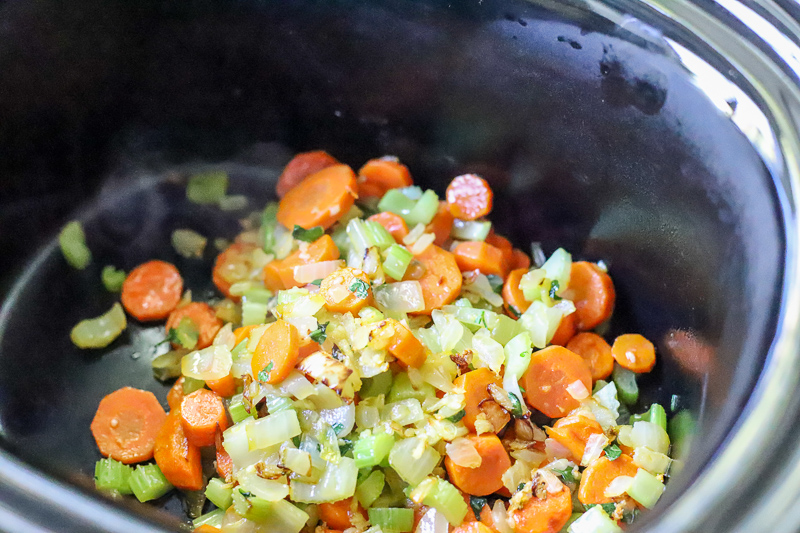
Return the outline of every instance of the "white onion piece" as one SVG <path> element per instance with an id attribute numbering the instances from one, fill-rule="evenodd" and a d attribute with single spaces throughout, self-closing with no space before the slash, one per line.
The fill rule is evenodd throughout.
<path id="1" fill-rule="evenodd" d="M 509 523 L 508 518 L 507 510 L 504 503 L 501 499 L 497 499 L 492 509 L 492 513 L 493 527 L 500 533 L 515 533 Z"/>
<path id="2" fill-rule="evenodd" d="M 295 280 L 299 283 L 306 284 L 319 279 L 323 279 L 343 266 L 343 261 L 339 260 L 332 260 L 294 266 L 293 271 Z"/>
<path id="3" fill-rule="evenodd" d="M 234 348 L 235 340 L 231 323 L 226 323 L 217 333 L 212 343 L 214 345 L 226 346 L 230 351 Z"/>
<path id="4" fill-rule="evenodd" d="M 301 374 L 294 369 L 280 384 L 280 389 L 283 394 L 292 396 L 299 400 L 303 400 L 316 393 L 316 390 L 312 384 Z"/>
<path id="5" fill-rule="evenodd" d="M 403 238 L 403 242 L 406 246 L 410 246 L 425 233 L 425 225 L 419 223 Z"/>
<path id="6" fill-rule="evenodd" d="M 546 488 L 547 492 L 551 494 L 555 494 L 563 490 L 564 485 L 560 479 L 551 471 L 548 469 L 541 469 L 536 472 L 546 484 Z"/>
<path id="7" fill-rule="evenodd" d="M 389 283 L 375 289 L 374 293 L 376 302 L 383 308 L 397 312 L 415 312 L 423 310 L 425 307 L 424 299 L 421 286 L 419 282 L 414 280 L 393 283 Z"/>
<path id="8" fill-rule="evenodd" d="M 447 456 L 457 465 L 467 468 L 477 468 L 481 466 L 482 460 L 481 456 L 478 452 L 471 440 L 464 438 L 456 438 L 445 446 Z"/>
<path id="9" fill-rule="evenodd" d="M 345 404 L 340 407 L 320 411 L 320 418 L 336 430 L 337 436 L 341 438 L 347 436 L 353 429 L 355 422 L 355 404 Z"/>
<path id="10" fill-rule="evenodd" d="M 588 397 L 591 394 L 582 381 L 576 380 L 568 385 L 565 390 L 575 399 L 580 401 Z"/>
<path id="11" fill-rule="evenodd" d="M 614 498 L 622 495 L 628 490 L 633 482 L 633 477 L 627 476 L 618 476 L 617 478 L 613 479 L 606 488 L 603 495 L 608 498 Z"/>
<path id="12" fill-rule="evenodd" d="M 630 434 L 630 438 L 634 448 L 645 447 L 656 452 L 666 455 L 669 450 L 670 442 L 668 434 L 660 425 L 645 421 L 639 421 L 634 423 L 633 428 Z"/>
<path id="13" fill-rule="evenodd" d="M 571 457 L 571 454 L 570 450 L 554 439 L 548 437 L 545 441 L 545 452 L 548 460 L 559 459 Z"/>
<path id="14" fill-rule="evenodd" d="M 207 348 L 190 353 L 183 357 L 181 361 L 181 371 L 184 376 L 205 381 L 220 379 L 227 376 L 230 372 L 232 364 L 232 356 L 230 351 L 227 346 L 213 345 Z"/>
<path id="15" fill-rule="evenodd" d="M 583 456 L 581 460 L 581 466 L 587 466 L 599 458 L 603 451 L 603 450 L 609 443 L 608 439 L 603 433 L 594 433 L 587 440 Z"/>
<path id="16" fill-rule="evenodd" d="M 311 332 L 316 330 L 318 326 L 318 323 L 316 318 L 312 316 L 301 316 L 297 317 L 289 317 L 285 318 L 286 322 L 293 325 L 298 331 L 299 337 L 307 337 Z"/>
<path id="17" fill-rule="evenodd" d="M 431 233 L 425 233 L 419 237 L 410 248 L 409 251 L 414 255 L 418 255 L 424 252 L 435 240 L 435 235 Z"/>
<path id="18" fill-rule="evenodd" d="M 439 512 L 435 508 L 430 507 L 421 518 L 414 533 L 448 533 L 449 528 L 449 524 L 443 513 Z"/>

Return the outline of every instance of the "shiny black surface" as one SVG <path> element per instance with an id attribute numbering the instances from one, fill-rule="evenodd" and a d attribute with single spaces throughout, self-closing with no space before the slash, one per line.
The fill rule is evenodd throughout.
<path id="1" fill-rule="evenodd" d="M 177 259 L 168 243 L 170 231 L 187 226 L 217 238 L 235 235 L 237 217 L 184 203 L 179 176 L 206 163 L 231 169 L 235 187 L 255 192 L 254 208 L 269 196 L 277 172 L 293 151 L 322 148 L 355 167 L 374 155 L 395 154 L 409 166 L 417 182 L 442 192 L 449 179 L 465 171 L 479 172 L 492 182 L 497 194 L 494 222 L 520 246 L 540 240 L 547 252 L 564 245 L 576 258 L 605 259 L 618 287 L 618 307 L 610 334 L 637 331 L 656 341 L 662 358 L 654 373 L 642 379 L 642 406 L 680 394 L 681 404 L 702 418 L 694 452 L 664 498 L 666 506 L 697 474 L 730 429 L 747 398 L 772 339 L 783 260 L 782 217 L 770 176 L 745 138 L 695 87 L 669 51 L 581 12 L 556 5 L 547 10 L 522 2 L 474 2 L 454 9 L 445 2 L 151 2 L 132 4 L 92 1 L 0 3 L 0 257 L 6 297 L 0 322 L 0 429 L 5 450 L 60 480 L 89 486 L 97 452 L 87 428 L 99 398 L 123 384 L 152 389 L 163 399 L 166 391 L 150 378 L 147 342 L 136 325 L 106 351 L 81 353 L 70 345 L 68 331 L 77 320 L 103 312 L 115 299 L 99 286 L 99 269 L 108 262 L 127 269 L 154 256 L 176 262 L 193 291 L 209 291 L 210 253 L 203 262 Z M 63 222 L 74 216 L 84 217 L 95 262 L 83 273 L 69 269 L 56 249 L 43 248 Z M 714 350 L 708 365 L 681 365 L 663 341 L 671 329 L 692 330 Z M 18 502 L 18 512 L 35 517 L 48 502 L 48 491 L 22 497 L 0 483 L 0 499 Z M 72 524 L 41 514 L 42 525 L 59 530 L 90 531 L 79 504 Z M 180 515 L 177 501 L 158 502 Z M 134 525 L 119 523 L 119 531 L 133 531 Z"/>

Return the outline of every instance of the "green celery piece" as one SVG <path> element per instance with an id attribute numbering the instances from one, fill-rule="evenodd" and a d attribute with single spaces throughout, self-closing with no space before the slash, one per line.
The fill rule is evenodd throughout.
<path id="1" fill-rule="evenodd" d="M 210 171 L 190 177 L 186 189 L 186 195 L 189 201 L 198 204 L 216 204 L 226 195 L 229 179 L 227 173 L 220 171 Z"/>
<path id="2" fill-rule="evenodd" d="M 381 494 L 385 485 L 385 474 L 380 470 L 375 470 L 358 485 L 356 492 L 356 496 L 360 504 L 365 508 L 369 508 L 378 498 Z"/>
<path id="3" fill-rule="evenodd" d="M 384 433 L 377 433 L 377 434 L 366 436 L 361 436 L 356 442 L 353 449 L 353 457 L 358 468 L 365 468 L 375 466 L 381 464 L 388 455 L 395 442 L 394 436 Z"/>
<path id="4" fill-rule="evenodd" d="M 116 492 L 122 494 L 132 494 L 129 481 L 134 468 L 117 461 L 112 458 L 104 458 L 97 462 L 95 468 L 95 485 L 98 490 Z"/>
<path id="5" fill-rule="evenodd" d="M 159 498 L 174 488 L 166 478 L 156 464 L 138 465 L 131 475 L 129 481 L 132 492 L 140 502 L 144 502 Z"/>
<path id="6" fill-rule="evenodd" d="M 374 397 L 381 394 L 388 395 L 392 386 L 393 379 L 391 369 L 370 378 L 362 378 L 362 386 L 359 392 L 359 396 L 362 398 Z"/>
<path id="7" fill-rule="evenodd" d="M 635 404 L 638 400 L 639 392 L 638 386 L 636 380 L 636 374 L 622 367 L 618 364 L 614 363 L 612 377 L 617 389 L 619 399 L 623 403 L 630 406 Z"/>
<path id="8" fill-rule="evenodd" d="M 220 509 L 226 510 L 228 508 L 232 505 L 232 497 L 233 487 L 227 484 L 219 478 L 210 479 L 205 491 L 206 497 L 215 505 Z"/>
<path id="9" fill-rule="evenodd" d="M 101 272 L 101 280 L 106 290 L 110 292 L 119 292 L 121 289 L 126 277 L 126 273 L 122 270 L 117 269 L 111 265 L 105 265 Z"/>
<path id="10" fill-rule="evenodd" d="M 369 518 L 372 525 L 379 526 L 384 533 L 403 533 L 412 531 L 414 519 L 414 510 L 407 508 L 370 508 L 368 511 Z"/>
<path id="11" fill-rule="evenodd" d="M 59 244 L 63 255 L 69 264 L 74 268 L 81 270 L 85 268 L 91 262 L 92 256 L 91 252 L 87 246 L 85 240 L 85 234 L 82 226 L 79 221 L 71 221 L 64 226 L 59 235 Z"/>

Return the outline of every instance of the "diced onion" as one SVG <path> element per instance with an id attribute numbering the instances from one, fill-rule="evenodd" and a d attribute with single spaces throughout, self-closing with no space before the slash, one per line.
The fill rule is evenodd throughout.
<path id="1" fill-rule="evenodd" d="M 507 510 L 502 499 L 497 499 L 492 509 L 492 515 L 493 527 L 500 533 L 514 533 L 514 531 L 509 524 Z"/>
<path id="2" fill-rule="evenodd" d="M 403 239 L 403 245 L 410 246 L 425 233 L 425 225 L 420 223 L 415 226 Z"/>
<path id="3" fill-rule="evenodd" d="M 449 443 L 445 447 L 447 456 L 457 465 L 467 468 L 476 468 L 480 467 L 482 460 L 481 456 L 476 449 L 474 444 L 471 440 L 464 438 L 458 438 Z"/>
<path id="4" fill-rule="evenodd" d="M 620 406 L 618 399 L 617 389 L 615 383 L 612 382 L 601 388 L 598 392 L 593 395 L 594 400 L 601 406 L 609 410 L 616 421 L 619 416 L 618 410 Z"/>
<path id="5" fill-rule="evenodd" d="M 505 358 L 505 354 L 502 344 L 493 339 L 490 332 L 485 328 L 480 328 L 474 335 L 472 341 L 472 346 L 475 357 L 473 359 L 473 364 L 476 368 L 483 367 L 487 367 L 499 376 Z"/>
<path id="6" fill-rule="evenodd" d="M 225 346 L 217 345 L 213 345 L 207 348 L 190 353 L 183 357 L 181 364 L 181 371 L 184 376 L 205 381 L 221 379 L 227 376 L 230 372 L 232 364 L 232 358 L 231 351 Z"/>
<path id="7" fill-rule="evenodd" d="M 663 474 L 667 472 L 672 461 L 668 456 L 651 450 L 646 447 L 639 447 L 634 449 L 633 460 L 634 464 L 648 471 L 653 474 Z"/>
<path id="8" fill-rule="evenodd" d="M 343 261 L 339 260 L 332 260 L 294 266 L 293 271 L 294 279 L 301 284 L 306 284 L 319 279 L 323 279 L 343 266 Z"/>
<path id="9" fill-rule="evenodd" d="M 337 436 L 341 438 L 347 436 L 352 430 L 355 424 L 355 404 L 346 404 L 337 408 L 324 410 L 320 411 L 320 418 L 336 430 Z"/>
<path id="10" fill-rule="evenodd" d="M 243 489 L 254 494 L 259 497 L 272 502 L 281 500 L 289 494 L 289 487 L 284 483 L 277 481 L 259 477 L 254 467 L 249 467 L 236 473 L 236 478 Z"/>
<path id="11" fill-rule="evenodd" d="M 546 484 L 546 489 L 548 493 L 553 494 L 559 493 L 563 489 L 564 485 L 560 479 L 549 469 L 540 469 L 536 472 Z"/>
<path id="12" fill-rule="evenodd" d="M 545 452 L 548 460 L 558 459 L 571 457 L 572 455 L 571 451 L 563 445 L 554 439 L 548 437 L 545 441 Z"/>
<path id="13" fill-rule="evenodd" d="M 607 498 L 615 498 L 627 492 L 633 482 L 633 477 L 627 476 L 618 476 L 609 483 L 604 492 L 604 496 Z"/>
<path id="14" fill-rule="evenodd" d="M 608 445 L 608 439 L 603 433 L 594 433 L 587 440 L 583 456 L 581 460 L 581 466 L 587 466 L 599 458 L 602 453 L 604 448 Z"/>
<path id="15" fill-rule="evenodd" d="M 235 341 L 235 337 L 233 333 L 233 329 L 231 323 L 226 323 L 217 333 L 212 343 L 214 345 L 221 345 L 227 347 L 230 351 L 234 348 Z"/>
<path id="16" fill-rule="evenodd" d="M 425 308 L 425 304 L 421 284 L 415 280 L 410 280 L 394 283 L 389 283 L 376 288 L 374 292 L 375 299 L 379 306 L 391 311 L 408 313 L 421 311 Z"/>
<path id="17" fill-rule="evenodd" d="M 513 493 L 521 483 L 526 483 L 532 480 L 532 470 L 525 462 L 517 461 L 508 469 L 502 475 L 501 480 L 506 488 Z"/>
<path id="18" fill-rule="evenodd" d="M 314 387 L 303 375 L 298 372 L 293 370 L 284 380 L 280 385 L 280 389 L 284 394 L 292 396 L 298 400 L 304 400 L 316 392 Z"/>
<path id="19" fill-rule="evenodd" d="M 424 252 L 435 240 L 435 235 L 431 233 L 424 233 L 412 245 L 409 250 L 413 255 L 418 255 Z"/>
<path id="20" fill-rule="evenodd" d="M 487 276 L 477 271 L 464 275 L 464 282 L 461 289 L 465 293 L 470 293 L 475 294 L 484 299 L 492 306 L 499 307 L 503 305 L 503 298 L 493 290 Z"/>
<path id="21" fill-rule="evenodd" d="M 570 384 L 566 387 L 566 391 L 575 399 L 580 401 L 586 398 L 590 395 L 590 392 L 583 383 L 582 381 L 576 380 Z"/>
<path id="22" fill-rule="evenodd" d="M 639 421 L 634 423 L 633 428 L 630 434 L 630 439 L 634 448 L 645 447 L 662 454 L 667 454 L 669 450 L 670 441 L 667 433 L 660 425 L 645 421 Z"/>
<path id="23" fill-rule="evenodd" d="M 448 533 L 449 529 L 449 523 L 443 514 L 431 506 L 421 517 L 414 533 Z"/>

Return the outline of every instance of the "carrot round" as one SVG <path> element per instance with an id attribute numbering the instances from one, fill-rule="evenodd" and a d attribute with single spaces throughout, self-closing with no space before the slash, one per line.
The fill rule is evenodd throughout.
<path id="1" fill-rule="evenodd" d="M 609 318 L 613 310 L 615 299 L 615 292 L 613 283 L 609 275 L 593 263 L 583 261 L 572 263 L 568 290 L 565 295 L 575 303 L 576 326 L 579 330 L 584 331 L 591 330 Z"/>
<path id="2" fill-rule="evenodd" d="M 218 430 L 223 431 L 228 428 L 228 421 L 225 406 L 221 398 L 215 393 L 207 389 L 198 389 L 183 398 L 180 409 L 181 421 L 184 433 L 190 443 L 199 447 L 210 446 L 215 443 L 215 435 Z"/>
<path id="3" fill-rule="evenodd" d="M 528 404 L 551 418 L 561 417 L 580 405 L 580 401 L 574 398 L 567 389 L 573 382 L 580 381 L 589 392 L 592 388 L 591 374 L 587 364 L 580 356 L 560 346 L 548 346 L 547 348 L 534 352 L 528 368 L 520 381 L 520 386 L 526 390 L 525 394 Z"/>
<path id="4" fill-rule="evenodd" d="M 521 509 L 515 509 L 509 513 L 509 518 L 515 525 L 515 531 L 519 532 L 540 533 L 556 533 L 560 532 L 572 514 L 572 504 L 571 493 L 568 487 L 563 486 L 561 490 L 555 494 L 547 493 L 546 498 L 540 499 L 534 495 Z"/>
<path id="5" fill-rule="evenodd" d="M 608 378 L 612 374 L 614 360 L 611 347 L 603 338 L 596 334 L 591 332 L 584 332 L 576 335 L 567 343 L 566 348 L 581 356 L 589 366 L 593 381 L 595 381 Z"/>
<path id="6" fill-rule="evenodd" d="M 531 262 L 530 257 L 526 253 L 521 250 L 514 248 L 512 254 L 512 258 L 510 262 L 510 268 L 515 269 L 523 268 L 527 270 L 531 267 Z"/>
<path id="7" fill-rule="evenodd" d="M 410 330 L 401 323 L 393 319 L 389 319 L 385 322 L 390 322 L 394 330 L 394 335 L 388 347 L 389 353 L 399 360 L 402 364 L 408 367 L 419 368 L 424 364 L 426 357 L 425 349 L 421 342 L 414 336 Z"/>
<path id="8" fill-rule="evenodd" d="M 308 245 L 301 248 L 282 260 L 273 260 L 264 267 L 263 274 L 265 284 L 268 289 L 275 291 L 287 289 L 302 285 L 294 278 L 294 267 L 306 264 L 339 259 L 339 250 L 330 235 L 326 234 Z"/>
<path id="9" fill-rule="evenodd" d="M 502 380 L 487 368 L 483 367 L 472 371 L 467 372 L 457 377 L 454 381 L 454 386 L 458 389 L 463 389 L 465 396 L 465 414 L 463 421 L 467 428 L 471 431 L 475 431 L 475 422 L 478 416 L 481 412 L 480 407 L 481 403 L 493 399 L 491 395 L 488 391 L 488 385 L 493 384 L 502 388 Z"/>
<path id="10" fill-rule="evenodd" d="M 122 286 L 121 299 L 123 305 L 128 313 L 140 321 L 164 320 L 177 305 L 181 298 L 183 287 L 183 281 L 176 267 L 170 263 L 154 260 L 140 265 L 131 271 L 126 278 Z"/>
<path id="11" fill-rule="evenodd" d="M 471 522 L 466 522 L 453 529 L 451 533 L 496 533 L 495 530 L 479 521 L 469 521 Z M 468 517 L 472 511 L 468 511 Z"/>
<path id="12" fill-rule="evenodd" d="M 452 302 L 457 298 L 460 292 L 462 283 L 462 276 L 453 254 L 435 245 L 431 245 L 414 258 L 422 265 L 424 272 L 421 277 L 416 280 L 421 284 L 425 308 L 418 313 L 430 315 L 432 311 Z M 404 279 L 412 279 L 408 270 Z"/>
<path id="13" fill-rule="evenodd" d="M 340 531 L 354 527 L 352 523 L 352 515 L 354 514 L 352 508 L 352 497 L 334 502 L 322 503 L 318 505 L 318 509 L 321 521 L 325 522 L 326 526 Z M 362 506 L 358 505 L 358 512 L 366 519 Z"/>
<path id="14" fill-rule="evenodd" d="M 252 358 L 251 364 L 253 376 L 259 381 L 270 384 L 279 383 L 285 379 L 297 363 L 299 355 L 299 335 L 295 326 L 283 320 L 278 320 L 268 326 L 261 337 Z"/>
<path id="15" fill-rule="evenodd" d="M 170 409 L 174 409 L 180 406 L 180 404 L 184 396 L 183 391 L 183 385 L 185 380 L 184 376 L 180 376 L 172 386 L 167 394 L 167 402 Z"/>
<path id="16" fill-rule="evenodd" d="M 619 476 L 625 476 L 634 477 L 638 470 L 631 457 L 622 453 L 618 458 L 612 461 L 603 456 L 591 463 L 582 474 L 578 491 L 578 498 L 582 504 L 599 504 L 612 502 L 612 498 L 606 497 L 605 492 L 611 482 Z"/>
<path id="17" fill-rule="evenodd" d="M 499 249 L 502 253 L 507 265 L 511 265 L 513 258 L 513 247 L 510 241 L 506 238 L 496 233 L 492 229 L 485 240 L 486 243 Z"/>
<path id="18" fill-rule="evenodd" d="M 373 159 L 364 164 L 358 172 L 358 193 L 360 197 L 381 197 L 390 189 L 407 187 L 413 185 L 413 181 L 408 168 L 393 157 L 382 157 L 384 158 Z"/>
<path id="19" fill-rule="evenodd" d="M 193 533 L 221 533 L 221 530 L 219 528 L 206 524 L 202 524 L 193 530 Z"/>
<path id="20" fill-rule="evenodd" d="M 363 307 L 372 303 L 373 296 L 369 277 L 363 271 L 351 267 L 347 267 L 333 272 L 323 279 L 320 285 L 320 293 L 325 299 L 325 307 L 332 312 L 357 314 Z"/>
<path id="21" fill-rule="evenodd" d="M 278 180 L 276 187 L 276 193 L 279 198 L 283 198 L 289 191 L 309 176 L 328 167 L 341 164 L 335 158 L 324 151 L 319 150 L 301 153 L 294 156 L 284 168 Z"/>
<path id="22" fill-rule="evenodd" d="M 655 364 L 656 358 L 654 345 L 647 339 L 643 336 L 638 334 L 625 334 L 616 338 L 611 349 L 611 353 L 614 359 L 621 366 L 635 373 L 645 373 L 650 371 Z"/>
<path id="23" fill-rule="evenodd" d="M 446 201 L 440 201 L 437 211 L 430 223 L 426 227 L 426 232 L 434 234 L 435 237 L 434 242 L 437 246 L 443 246 L 450 236 L 454 220 L 453 216 Z"/>
<path id="24" fill-rule="evenodd" d="M 522 276 L 528 272 L 528 269 L 520 268 L 510 271 L 504 283 L 502 290 L 502 294 L 504 302 L 504 307 L 508 315 L 516 319 L 527 310 L 530 304 L 524 297 L 523 291 L 519 287 Z"/>
<path id="25" fill-rule="evenodd" d="M 166 323 L 165 329 L 168 334 L 170 329 L 177 328 L 183 318 L 189 318 L 198 327 L 199 333 L 196 349 L 200 349 L 205 348 L 211 345 L 213 340 L 223 323 L 216 315 L 215 311 L 209 304 L 198 302 L 193 302 L 184 306 L 177 308 L 171 312 Z M 173 343 L 174 348 L 178 346 Z"/>
<path id="26" fill-rule="evenodd" d="M 248 280 L 254 267 L 252 257 L 252 253 L 257 247 L 251 243 L 234 243 L 217 256 L 212 272 L 212 280 L 215 285 L 226 297 L 238 302 L 241 297 L 230 294 L 230 288 L 234 283 Z"/>
<path id="27" fill-rule="evenodd" d="M 320 344 L 314 341 L 309 337 L 303 337 L 300 341 L 298 360 L 301 360 L 316 352 L 321 350 Z"/>
<path id="28" fill-rule="evenodd" d="M 575 323 L 575 313 L 570 314 L 562 317 L 556 330 L 550 342 L 553 345 L 565 346 L 569 341 L 578 332 Z"/>
<path id="29" fill-rule="evenodd" d="M 481 458 L 481 465 L 476 468 L 469 468 L 457 465 L 446 455 L 445 460 L 445 465 L 450 481 L 463 492 L 476 496 L 485 496 L 493 493 L 503 488 L 502 476 L 511 466 L 510 458 L 498 437 L 493 434 L 476 435 L 472 434 L 466 437 L 471 440 Z"/>
<path id="30" fill-rule="evenodd" d="M 574 461 L 579 464 L 583 456 L 586 444 L 590 436 L 594 434 L 603 434 L 603 428 L 593 419 L 578 414 L 567 416 L 559 419 L 553 426 L 547 429 L 547 434 L 571 451 Z"/>
<path id="31" fill-rule="evenodd" d="M 204 485 L 200 449 L 189 442 L 184 433 L 181 422 L 180 409 L 173 409 L 167 416 L 156 437 L 153 455 L 157 464 L 168 481 L 177 488 L 194 491 L 202 489 Z"/>
<path id="32" fill-rule="evenodd" d="M 353 205 L 357 194 L 356 176 L 348 165 L 334 165 L 319 171 L 307 177 L 288 192 L 280 202 L 276 219 L 284 226 L 290 229 L 297 225 L 307 229 L 318 226 L 327 229 L 348 212 Z"/>
<path id="33" fill-rule="evenodd" d="M 251 332 L 256 328 L 261 326 L 261 324 L 250 324 L 252 325 L 242 326 L 237 328 L 233 331 L 234 337 L 234 347 L 240 343 L 245 339 L 249 339 Z"/>
<path id="34" fill-rule="evenodd" d="M 126 464 L 146 461 L 152 458 L 157 434 L 166 417 L 164 410 L 152 392 L 128 387 L 124 387 L 104 397 L 100 402 L 90 428 L 101 454 Z"/>
<path id="35" fill-rule="evenodd" d="M 496 275 L 501 278 L 505 278 L 508 272 L 508 265 L 502 251 L 498 248 L 492 245 L 482 241 L 469 241 L 458 244 L 453 251 L 458 266 L 461 271 L 468 271 L 477 270 L 486 275 Z"/>
<path id="36" fill-rule="evenodd" d="M 493 203 L 493 192 L 487 182 L 482 178 L 474 174 L 466 174 L 453 179 L 446 189 L 446 197 L 450 211 L 454 217 L 464 220 L 474 220 L 487 215 L 491 212 Z"/>
<path id="37" fill-rule="evenodd" d="M 235 378 L 230 374 L 222 378 L 214 380 L 206 380 L 206 384 L 210 389 L 221 397 L 226 398 L 236 394 L 237 388 L 237 384 Z"/>
<path id="38" fill-rule="evenodd" d="M 392 236 L 397 242 L 402 242 L 402 239 L 408 235 L 409 230 L 404 219 L 398 215 L 390 212 L 381 212 L 369 217 L 368 220 L 381 224 Z"/>

